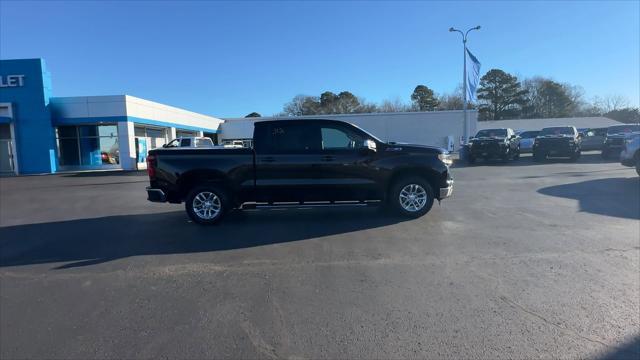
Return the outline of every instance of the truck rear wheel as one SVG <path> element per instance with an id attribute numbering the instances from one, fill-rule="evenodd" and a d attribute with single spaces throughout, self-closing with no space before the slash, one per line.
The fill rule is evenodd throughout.
<path id="1" fill-rule="evenodd" d="M 224 215 L 229 208 L 228 204 L 229 204 L 226 194 L 223 190 L 215 186 L 210 186 L 199 186 L 191 190 L 188 195 L 185 202 L 185 209 L 191 220 L 199 224 L 208 225 L 217 223 Z"/>
<path id="2" fill-rule="evenodd" d="M 388 204 L 395 212 L 403 216 L 415 218 L 422 216 L 431 210 L 434 200 L 434 193 L 432 188 L 428 182 L 424 179 L 419 177 L 408 177 L 397 180 L 391 187 L 389 195 Z"/>

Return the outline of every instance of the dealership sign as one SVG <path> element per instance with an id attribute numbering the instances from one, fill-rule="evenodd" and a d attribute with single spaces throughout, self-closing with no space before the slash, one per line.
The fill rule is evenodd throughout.
<path id="1" fill-rule="evenodd" d="M 25 76 L 23 75 L 8 75 L 4 76 L 0 75 L 0 88 L 16 87 L 20 87 L 24 86 L 24 80 Z"/>

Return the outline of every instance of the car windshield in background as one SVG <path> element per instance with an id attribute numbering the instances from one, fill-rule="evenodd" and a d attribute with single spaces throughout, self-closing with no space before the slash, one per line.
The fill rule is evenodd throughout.
<path id="1" fill-rule="evenodd" d="M 549 127 L 551 128 L 546 128 L 541 131 L 539 135 L 540 136 L 564 135 L 574 135 L 574 131 L 573 128 L 569 127 Z"/>
<path id="2" fill-rule="evenodd" d="M 640 130 L 640 125 L 622 125 L 618 126 L 615 126 L 609 127 L 607 131 L 607 135 L 625 134 L 635 132 L 639 132 Z"/>
<path id="3" fill-rule="evenodd" d="M 489 129 L 485 130 L 482 130 L 477 133 L 476 137 L 492 137 L 490 138 L 497 137 L 506 137 L 507 131 L 506 129 Z"/>
<path id="4" fill-rule="evenodd" d="M 534 138 L 539 135 L 539 131 L 525 131 L 519 135 L 521 137 L 519 138 L 525 139 Z"/>

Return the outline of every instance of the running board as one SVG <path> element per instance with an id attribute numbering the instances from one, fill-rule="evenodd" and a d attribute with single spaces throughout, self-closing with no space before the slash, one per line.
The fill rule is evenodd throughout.
<path id="1" fill-rule="evenodd" d="M 382 201 L 340 201 L 332 202 L 326 201 L 328 202 L 285 202 L 263 203 L 243 203 L 240 208 L 243 210 L 273 209 L 296 208 L 311 208 L 334 207 L 358 207 L 379 206 Z"/>

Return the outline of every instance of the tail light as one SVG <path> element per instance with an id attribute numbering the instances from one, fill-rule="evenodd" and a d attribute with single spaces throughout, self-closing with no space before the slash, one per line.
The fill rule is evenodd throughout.
<path id="1" fill-rule="evenodd" d="M 147 168 L 147 172 L 150 179 L 151 179 L 155 178 L 156 174 L 156 169 L 157 161 L 155 156 L 153 155 L 148 155 L 146 159 Z"/>

